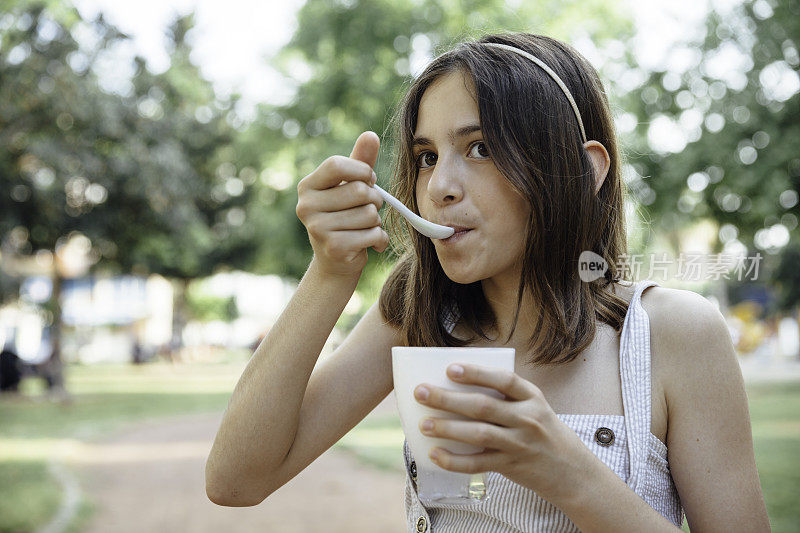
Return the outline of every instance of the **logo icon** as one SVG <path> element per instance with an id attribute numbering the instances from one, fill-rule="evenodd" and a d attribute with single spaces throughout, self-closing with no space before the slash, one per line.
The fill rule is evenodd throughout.
<path id="1" fill-rule="evenodd" d="M 579 275 L 581 280 L 588 283 L 600 278 L 603 277 L 608 267 L 607 261 L 601 256 L 589 250 L 585 250 L 580 254 L 578 263 L 579 267 Z"/>

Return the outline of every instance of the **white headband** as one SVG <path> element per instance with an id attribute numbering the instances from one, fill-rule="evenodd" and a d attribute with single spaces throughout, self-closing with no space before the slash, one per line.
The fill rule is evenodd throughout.
<path id="1" fill-rule="evenodd" d="M 519 54 L 531 60 L 543 69 L 560 87 L 569 101 L 577 119 L 580 129 L 583 142 L 587 142 L 587 138 L 578 108 L 570 92 L 564 83 L 554 71 L 538 58 L 527 52 L 518 48 L 509 45 L 498 43 L 480 43 L 487 46 L 491 46 L 508 50 Z"/>

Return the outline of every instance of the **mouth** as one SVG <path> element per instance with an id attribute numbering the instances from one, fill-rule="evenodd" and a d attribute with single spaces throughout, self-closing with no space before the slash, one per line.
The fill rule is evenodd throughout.
<path id="1" fill-rule="evenodd" d="M 473 228 L 468 228 L 463 226 L 455 225 L 447 225 L 455 230 L 455 233 L 459 233 L 468 231 L 472 229 Z"/>
<path id="2" fill-rule="evenodd" d="M 461 226 L 451 226 L 456 232 L 451 236 L 447 238 L 442 240 L 441 242 L 448 244 L 460 241 L 462 239 L 467 235 L 471 233 L 472 228 L 468 228 Z"/>

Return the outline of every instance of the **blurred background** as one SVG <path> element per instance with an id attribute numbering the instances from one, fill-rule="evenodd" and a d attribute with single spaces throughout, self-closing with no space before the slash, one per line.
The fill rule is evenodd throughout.
<path id="1" fill-rule="evenodd" d="M 413 76 L 453 43 L 494 31 L 542 32 L 573 44 L 597 68 L 608 91 L 623 148 L 632 277 L 701 293 L 717 305 L 728 321 L 747 385 L 758 468 L 774 532 L 800 531 L 800 346 L 797 309 L 800 298 L 800 204 L 800 3 L 788 0 L 568 1 L 318 0 L 273 2 L 189 0 L 122 2 L 110 0 L 0 1 L 0 348 L 0 532 L 55 531 L 404 531 L 402 434 L 392 394 L 318 461 L 256 508 L 218 507 L 205 498 L 203 465 L 231 393 L 253 350 L 289 301 L 312 256 L 306 231 L 295 214 L 297 182 L 331 154 L 349 154 L 358 133 L 371 128 L 384 140 L 375 170 L 387 189 L 393 147 L 384 134 L 389 118 Z M 370 251 L 370 263 L 319 359 L 328 357 L 375 299 L 396 256 Z"/>

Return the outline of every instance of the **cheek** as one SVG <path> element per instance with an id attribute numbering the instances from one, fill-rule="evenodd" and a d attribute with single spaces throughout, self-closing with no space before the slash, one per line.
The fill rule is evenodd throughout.
<path id="1" fill-rule="evenodd" d="M 529 227 L 531 223 L 528 212 L 522 214 L 515 220 L 516 224 L 516 231 L 520 234 L 520 238 L 524 239 L 528 231 Z"/>
<path id="2" fill-rule="evenodd" d="M 422 198 L 423 194 L 420 192 L 425 190 L 425 185 L 422 181 L 422 179 L 417 179 L 414 184 L 412 195 L 415 198 L 416 204 L 421 215 L 424 217 L 423 213 L 424 207 L 424 202 L 422 202 Z M 411 208 L 414 206 L 409 206 L 407 207 Z"/>
<path id="3" fill-rule="evenodd" d="M 506 208 L 501 210 L 502 212 L 501 216 L 505 222 L 504 226 L 506 227 L 508 232 L 513 235 L 514 238 L 518 237 L 524 240 L 530 221 L 530 207 L 525 201 L 516 197 L 511 200 L 505 202 Z"/>
<path id="4" fill-rule="evenodd" d="M 526 203 L 525 205 L 517 205 L 515 209 L 511 209 L 507 214 L 507 236 L 506 240 L 513 255 L 517 258 L 524 253 L 526 245 L 526 240 L 530 222 L 530 211 Z"/>

